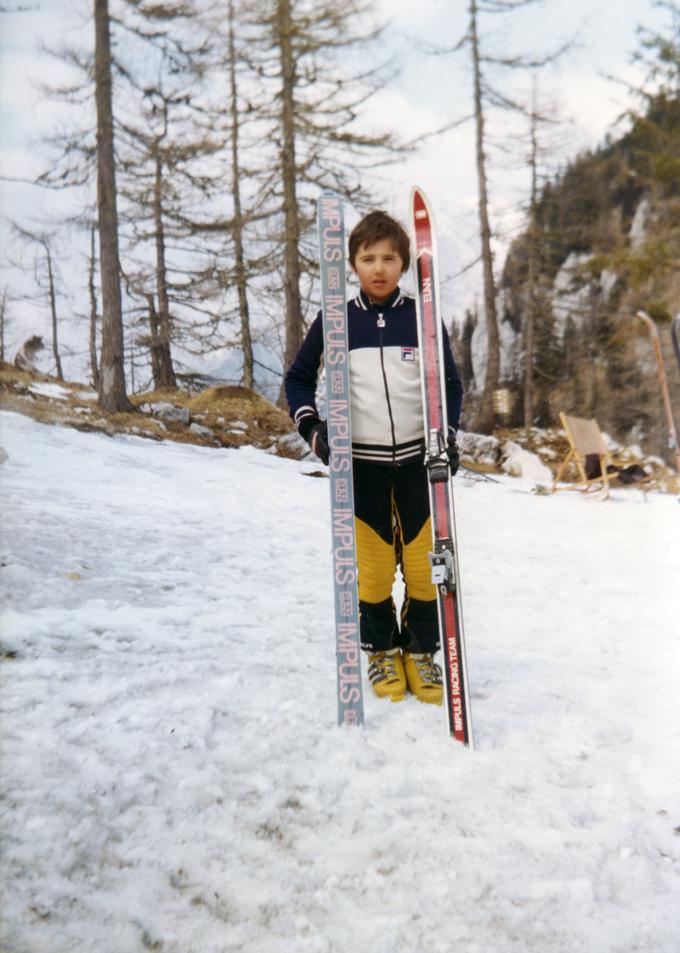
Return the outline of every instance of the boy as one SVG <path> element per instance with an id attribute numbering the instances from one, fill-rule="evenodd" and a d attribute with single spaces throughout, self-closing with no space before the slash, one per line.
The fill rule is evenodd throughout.
<path id="1" fill-rule="evenodd" d="M 433 656 L 439 647 L 436 596 L 427 555 L 432 542 L 427 477 L 424 461 L 424 436 L 415 301 L 401 293 L 398 282 L 410 263 L 409 238 L 402 226 L 383 211 L 374 211 L 362 218 L 349 237 L 349 262 L 360 282 L 360 294 L 348 303 L 351 419 L 361 642 L 369 657 L 368 676 L 376 695 L 400 702 L 408 690 L 423 702 L 442 704 L 442 673 Z M 318 416 L 315 400 L 317 377 L 323 350 L 322 314 L 318 314 L 285 378 L 286 395 L 296 428 L 322 462 L 328 463 L 327 425 Z M 459 464 L 455 438 L 462 400 L 462 387 L 444 328 L 444 350 L 451 472 L 455 473 Z M 399 624 L 391 594 L 397 566 L 401 566 L 405 584 L 405 596 Z"/>

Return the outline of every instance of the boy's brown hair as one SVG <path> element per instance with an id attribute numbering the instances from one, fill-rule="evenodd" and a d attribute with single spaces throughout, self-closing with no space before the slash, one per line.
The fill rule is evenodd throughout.
<path id="1" fill-rule="evenodd" d="M 410 262 L 410 244 L 408 235 L 401 224 L 385 212 L 381 210 L 376 210 L 365 215 L 351 232 L 349 239 L 349 262 L 354 267 L 357 254 L 362 246 L 369 246 L 385 239 L 390 241 L 402 260 L 402 273 L 408 270 Z"/>

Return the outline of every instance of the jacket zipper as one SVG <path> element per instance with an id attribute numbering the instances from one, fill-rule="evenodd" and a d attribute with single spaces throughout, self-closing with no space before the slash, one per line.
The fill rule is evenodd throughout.
<path id="1" fill-rule="evenodd" d="M 382 313 L 378 313 L 377 325 L 379 333 L 380 361 L 388 410 L 392 440 L 392 464 L 396 466 L 396 437 L 390 397 L 387 379 L 384 362 L 383 345 L 383 329 L 387 326 Z"/>

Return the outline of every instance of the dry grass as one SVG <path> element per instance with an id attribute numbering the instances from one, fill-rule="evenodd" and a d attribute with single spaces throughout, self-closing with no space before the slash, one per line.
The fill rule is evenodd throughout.
<path id="1" fill-rule="evenodd" d="M 254 392 L 243 387 L 229 386 L 222 386 L 208 389 L 190 401 L 189 406 L 192 414 L 198 417 L 218 419 L 222 418 L 227 422 L 235 423 L 242 422 L 248 425 L 249 430 L 267 432 L 280 436 L 292 431 L 292 423 L 288 414 L 276 407 Z"/>
<path id="2" fill-rule="evenodd" d="M 170 421 L 142 412 L 106 414 L 102 412 L 90 387 L 81 383 L 61 382 L 43 375 L 26 373 L 6 364 L 0 364 L 0 406 L 29 416 L 43 423 L 57 423 L 85 431 L 109 434 L 130 434 L 156 440 L 167 440 L 200 446 L 234 448 L 251 445 L 287 458 L 299 458 L 299 446 L 285 441 L 295 433 L 289 415 L 249 389 L 236 386 L 212 387 L 195 396 L 181 390 L 167 389 L 131 395 L 131 403 L 139 409 L 145 405 L 164 403 L 187 409 L 190 415 L 189 424 Z M 543 430 L 496 430 L 495 435 L 502 443 L 511 440 L 537 455 L 554 473 L 569 448 L 561 429 Z M 671 469 L 645 462 L 646 469 L 651 471 L 653 488 L 670 493 L 680 494 L 680 479 Z M 33 393 L 31 386 L 39 382 L 59 385 L 67 393 L 62 400 Z M 479 472 L 488 473 L 500 472 L 498 465 L 466 461 L 465 465 Z M 622 453 L 615 462 L 623 464 L 642 462 Z M 191 429 L 192 422 L 210 430 L 207 436 Z"/>
<path id="3" fill-rule="evenodd" d="M 157 440 L 165 440 L 202 446 L 237 448 L 244 445 L 253 445 L 287 457 L 297 457 L 297 451 L 279 440 L 293 433 L 292 423 L 288 415 L 252 391 L 239 387 L 218 387 L 207 389 L 196 398 L 182 390 L 167 389 L 132 395 L 129 401 L 140 410 L 135 412 L 106 414 L 99 408 L 96 396 L 88 386 L 78 383 L 57 381 L 43 375 L 26 373 L 4 363 L 0 368 L 0 405 L 5 409 L 23 413 L 41 422 L 68 425 L 80 430 L 109 434 L 131 434 Z M 141 410 L 144 405 L 161 403 L 186 408 L 190 415 L 188 424 L 163 419 L 158 413 L 150 414 Z M 58 384 L 68 394 L 59 399 L 35 393 L 31 388 L 36 383 Z M 191 423 L 211 430 L 209 435 L 191 429 Z"/>

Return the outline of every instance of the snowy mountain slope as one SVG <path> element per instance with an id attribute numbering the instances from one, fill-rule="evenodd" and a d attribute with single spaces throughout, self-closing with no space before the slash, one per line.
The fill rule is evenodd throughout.
<path id="1" fill-rule="evenodd" d="M 494 485 L 455 481 L 476 749 L 470 753 L 444 735 L 443 712 L 417 703 L 383 704 L 366 694 L 366 729 L 339 730 L 336 718 L 327 481 L 304 475 L 314 467 L 249 449 L 228 451 L 80 433 L 7 413 L 0 415 L 0 441 L 10 456 L 0 471 L 3 497 L 1 642 L 10 657 L 2 665 L 2 829 L 5 873 L 1 948 L 9 953 L 232 953 L 525 953 L 676 953 L 680 931 L 677 900 L 680 883 L 679 724 L 677 694 L 679 639 L 675 585 L 680 569 L 678 502 L 672 497 L 617 491 L 609 504 L 583 500 L 576 493 L 534 498 L 517 479 Z"/>

